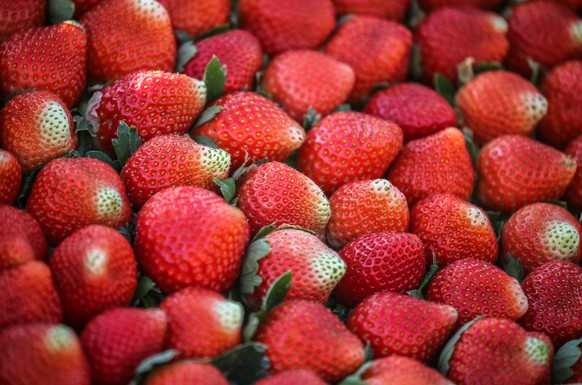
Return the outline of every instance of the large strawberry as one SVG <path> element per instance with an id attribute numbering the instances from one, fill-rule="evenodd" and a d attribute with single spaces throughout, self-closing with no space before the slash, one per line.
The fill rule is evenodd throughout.
<path id="1" fill-rule="evenodd" d="M 289 369 L 265 378 L 255 383 L 255 385 L 294 385 L 298 384 L 307 385 L 327 385 L 328 383 L 323 381 L 314 371 L 307 369 Z"/>
<path id="2" fill-rule="evenodd" d="M 217 27 L 228 24 L 231 8 L 231 4 L 229 0 L 158 0 L 166 8 L 171 19 L 173 28 L 178 31 L 183 32 L 191 36 L 198 36 L 205 32 Z"/>
<path id="3" fill-rule="evenodd" d="M 466 6 L 475 7 L 483 9 L 492 10 L 498 7 L 502 2 L 502 0 L 419 0 L 419 3 L 423 10 L 430 12 L 438 8 L 449 7 L 453 7 Z"/>
<path id="4" fill-rule="evenodd" d="M 2 184 L 0 186 L 0 204 L 10 205 L 14 203 L 18 195 L 22 181 L 22 169 L 16 157 L 8 151 L 0 149 L 0 180 L 2 180 Z"/>
<path id="5" fill-rule="evenodd" d="M 210 364 L 206 363 L 197 362 L 193 360 L 183 360 L 162 367 L 156 370 L 146 378 L 144 385 L 190 385 L 194 384 L 217 385 L 228 385 L 229 383 L 226 379 L 216 367 Z"/>
<path id="6" fill-rule="evenodd" d="M 334 4 L 337 15 L 346 15 L 351 14 L 372 16 L 400 22 L 404 20 L 405 17 L 411 2 L 410 0 L 397 0 L 393 1 L 375 0 L 332 0 Z"/>
<path id="7" fill-rule="evenodd" d="M 34 27 L 39 27 L 43 25 L 47 6 L 47 0 L 13 0 L 0 3 L 0 43 L 16 32 Z"/>
<path id="8" fill-rule="evenodd" d="M 565 153 L 576 160 L 577 168 L 576 173 L 569 185 L 564 196 L 570 208 L 578 212 L 582 211 L 582 135 L 580 135 L 570 143 L 570 145 L 566 148 Z"/>
<path id="9" fill-rule="evenodd" d="M 46 258 L 48 251 L 47 243 L 39 223 L 28 212 L 5 205 L 0 205 L 0 271 L 18 266 L 33 260 L 43 260 Z"/>

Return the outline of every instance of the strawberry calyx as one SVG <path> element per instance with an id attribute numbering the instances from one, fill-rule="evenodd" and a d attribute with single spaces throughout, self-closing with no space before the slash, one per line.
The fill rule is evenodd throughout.
<path id="1" fill-rule="evenodd" d="M 435 73 L 433 83 L 434 81 L 434 87 L 437 92 L 438 93 L 445 98 L 450 105 L 454 106 L 455 95 L 457 90 L 451 81 L 442 74 L 440 73 Z"/>
<path id="2" fill-rule="evenodd" d="M 569 380 L 574 375 L 572 368 L 582 357 L 582 338 L 572 340 L 563 345 L 556 353 L 553 360 L 552 369 L 552 383 L 557 383 L 562 384 Z"/>
<path id="3" fill-rule="evenodd" d="M 112 144 L 120 166 L 123 167 L 132 154 L 142 145 L 142 141 L 135 127 L 129 127 L 123 120 L 119 124 L 117 131 L 117 138 L 112 139 Z"/>
<path id="4" fill-rule="evenodd" d="M 207 104 L 210 104 L 221 96 L 224 90 L 226 80 L 227 70 L 225 66 L 221 64 L 220 60 L 214 54 L 205 70 L 203 80 L 206 86 L 207 90 L 206 100 Z"/>
<path id="5" fill-rule="evenodd" d="M 48 3 L 48 19 L 51 24 L 58 24 L 64 21 L 70 20 L 73 18 L 75 10 L 75 3 L 71 0 L 49 0 Z"/>
<path id="6" fill-rule="evenodd" d="M 414 298 L 424 299 L 424 294 L 428 286 L 436 274 L 440 270 L 436 260 L 436 257 L 433 253 L 433 262 L 429 269 L 425 275 L 418 288 L 414 290 L 408 291 L 406 294 Z"/>
<path id="7" fill-rule="evenodd" d="M 184 68 L 186 64 L 194 58 L 197 52 L 197 49 L 192 40 L 189 40 L 184 42 L 179 46 L 178 50 L 176 63 L 175 68 L 175 72 L 180 73 L 184 73 Z"/>
<path id="8" fill-rule="evenodd" d="M 504 271 L 510 276 L 516 279 L 520 284 L 524 280 L 525 276 L 524 270 L 522 262 L 519 258 L 516 258 L 509 252 L 506 254 L 507 262 L 504 266 Z"/>
<path id="9" fill-rule="evenodd" d="M 475 323 L 485 317 L 479 316 L 472 320 L 461 327 L 447 342 L 443 348 L 439 357 L 437 369 L 446 377 L 450 368 L 449 362 L 453 355 L 455 346 L 462 336 L 463 333 L 467 330 Z"/>

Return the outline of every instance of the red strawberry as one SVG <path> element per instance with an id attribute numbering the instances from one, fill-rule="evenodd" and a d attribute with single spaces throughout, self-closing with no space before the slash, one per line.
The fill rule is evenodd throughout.
<path id="1" fill-rule="evenodd" d="M 39 27 L 43 25 L 47 6 L 47 1 L 43 0 L 13 0 L 0 3 L 0 43 L 16 32 L 34 27 Z"/>
<path id="2" fill-rule="evenodd" d="M 195 287 L 189 287 L 176 292 L 166 298 L 160 308 L 166 312 L 168 321 L 168 333 L 166 347 L 172 349 L 178 349 L 181 357 L 196 358 L 214 358 L 237 345 L 241 342 L 241 329 L 243 318 L 243 309 L 240 303 L 226 299 L 220 294 L 207 289 Z"/>
<path id="3" fill-rule="evenodd" d="M 254 89 L 255 77 L 257 72 L 262 68 L 263 60 L 263 53 L 260 43 L 257 38 L 247 31 L 239 30 L 234 30 L 210 37 L 196 43 L 196 54 L 184 67 L 184 73 L 189 76 L 198 79 L 203 79 L 206 67 L 215 55 L 226 68 L 226 78 L 223 95 L 239 91 Z"/>
<path id="4" fill-rule="evenodd" d="M 383 292 L 368 297 L 356 307 L 350 315 L 346 324 L 348 328 L 365 342 L 370 343 L 375 357 L 384 357 L 390 355 L 398 355 L 413 358 L 425 363 L 441 349 L 457 320 L 457 311 L 451 306 L 438 304 L 391 292 Z"/>
<path id="5" fill-rule="evenodd" d="M 274 103 L 260 95 L 249 92 L 242 92 L 228 95 L 218 99 L 211 106 L 221 106 L 221 110 L 213 119 L 194 130 L 193 135 L 200 135 L 209 137 L 215 141 L 219 147 L 230 153 L 232 162 L 231 169 L 237 169 L 243 164 L 247 153 L 249 163 L 265 158 L 271 161 L 283 161 L 295 150 L 301 146 L 305 136 L 303 128 Z"/>
<path id="6" fill-rule="evenodd" d="M 402 147 L 403 139 L 402 131 L 397 125 L 379 118 L 357 112 L 337 112 L 325 117 L 308 132 L 305 142 L 299 151 L 298 160 L 299 166 L 306 175 L 322 188 L 323 192 L 329 195 L 342 185 L 351 182 L 382 177 Z"/>
<path id="7" fill-rule="evenodd" d="M 190 285 L 206 287 L 221 292 L 225 291 L 233 285 L 239 273 L 245 249 L 249 240 L 249 226 L 243 213 L 230 205 L 213 192 L 197 187 L 184 186 L 165 189 L 149 199 L 138 214 L 134 244 L 136 256 L 146 274 L 153 279 L 164 292 L 170 293 Z"/>
<path id="8" fill-rule="evenodd" d="M 176 30 L 184 32 L 191 36 L 198 36 L 207 31 L 219 26 L 228 24 L 231 8 L 231 4 L 229 0 L 158 0 L 166 8 L 171 19 L 173 28 Z"/>
<path id="9" fill-rule="evenodd" d="M 567 148 L 566 147 L 565 153 L 575 159 L 577 164 L 577 168 L 576 173 L 569 185 L 564 196 L 570 208 L 578 212 L 582 210 L 582 135 L 573 140 Z"/>
<path id="10" fill-rule="evenodd" d="M 420 237 L 424 244 L 427 262 L 431 263 L 435 257 L 438 265 L 442 267 L 458 260 L 470 257 L 492 263 L 496 262 L 498 255 L 498 247 L 497 238 L 487 214 L 480 208 L 464 200 L 449 194 L 437 194 L 424 199 L 417 203 L 411 211 L 411 220 L 410 231 Z"/>
<path id="11" fill-rule="evenodd" d="M 292 118 L 301 122 L 311 107 L 316 112 L 322 115 L 327 115 L 346 101 L 355 83 L 355 75 L 353 70 L 350 66 L 339 61 L 328 55 L 312 50 L 293 50 L 284 53 L 276 57 L 271 61 L 264 74 L 262 86 L 265 91 L 271 94 L 274 100 L 279 103 Z"/>
<path id="12" fill-rule="evenodd" d="M 405 17 L 411 2 L 410 0 L 397 0 L 388 2 L 383 0 L 332 0 L 335 6 L 336 14 L 340 15 L 354 14 L 359 15 L 372 16 L 402 22 Z"/>
<path id="13" fill-rule="evenodd" d="M 431 135 L 446 128 L 458 126 L 455 112 L 446 99 L 431 89 L 422 85 L 414 83 L 403 83 L 375 93 L 367 104 L 364 112 L 388 120 L 398 125 L 402 129 L 405 142 Z"/>
<path id="14" fill-rule="evenodd" d="M 509 319 L 513 321 L 517 320 L 527 311 L 528 303 L 526 298 L 518 281 L 499 268 L 485 261 L 472 258 L 466 258 L 452 263 L 436 273 L 429 285 L 426 292 L 426 300 L 446 304 L 455 308 L 458 312 L 458 326 L 462 326 L 478 316 L 485 316 Z"/>
<path id="15" fill-rule="evenodd" d="M 4 288 L 4 292 L 0 299 L 0 329 L 13 325 L 40 322 L 60 322 L 62 318 L 62 308 L 54 285 L 49 267 L 45 263 L 38 261 L 31 261 L 22 265 L 0 272 L 0 287 Z"/>
<path id="16" fill-rule="evenodd" d="M 536 125 L 547 112 L 548 105 L 547 101 L 537 88 L 523 78 L 513 73 L 506 71 L 489 71 L 478 76 L 458 92 L 456 99 L 456 103 L 463 115 L 465 125 L 472 130 L 475 140 L 480 144 L 484 144 L 499 136 L 515 134 L 529 136 L 533 134 Z"/>
<path id="17" fill-rule="evenodd" d="M 513 8 L 512 15 L 509 21 L 509 29 L 507 34 L 510 44 L 510 48 L 506 62 L 507 68 L 528 77 L 531 71 L 528 59 L 538 62 L 544 67 L 551 68 L 568 60 L 582 58 L 582 20 L 572 11 L 565 6 L 555 2 L 541 1 L 519 4 Z"/>
<path id="18" fill-rule="evenodd" d="M 446 7 L 431 12 L 428 16 L 418 27 L 415 34 L 415 39 L 420 49 L 421 61 L 424 81 L 430 84 L 434 81 L 435 74 L 439 73 L 455 83 L 457 79 L 457 66 L 467 58 L 472 57 L 476 63 L 483 62 L 501 62 L 505 57 L 509 48 L 509 44 L 505 35 L 507 31 L 507 23 L 502 17 L 494 13 L 485 11 L 470 7 Z"/>
<path id="19" fill-rule="evenodd" d="M 464 6 L 475 7 L 483 9 L 492 10 L 498 7 L 502 2 L 502 0 L 419 0 L 419 3 L 423 10 L 430 12 L 438 8 L 447 7 L 457 7 Z"/>
<path id="20" fill-rule="evenodd" d="M 386 178 L 405 195 L 410 208 L 420 200 L 428 196 L 439 193 L 451 194 L 468 201 L 472 193 L 475 183 L 474 171 L 470 156 L 467 150 L 464 137 L 461 131 L 451 127 L 426 137 L 408 142 L 403 148 L 389 170 Z"/>
<path id="21" fill-rule="evenodd" d="M 144 385 L 190 385 L 194 384 L 217 385 L 228 385 L 229 383 L 215 366 L 205 363 L 198 362 L 191 360 L 183 360 L 163 367 L 156 370 L 148 377 Z"/>
<path id="22" fill-rule="evenodd" d="M 98 4 L 106 0 L 71 0 L 74 5 L 74 18 L 77 19 L 81 16 L 86 12 Z"/>
<path id="23" fill-rule="evenodd" d="M 307 385 L 328 385 L 310 369 L 289 369 L 263 379 L 255 383 L 255 385 L 294 385 L 298 384 Z"/>
<path id="24" fill-rule="evenodd" d="M 371 361 L 370 365 L 362 372 L 354 376 L 361 381 L 358 383 L 369 385 L 386 385 L 384 384 L 397 385 L 426 384 L 435 385 L 453 385 L 449 380 L 444 377 L 437 371 L 413 359 L 402 356 L 391 356 Z"/>
<path id="25" fill-rule="evenodd" d="M 10 206 L 0 205 L 0 271 L 15 267 L 36 259 L 43 260 L 46 258 L 48 251 L 47 243 L 39 223 L 28 213 Z"/>
<path id="26" fill-rule="evenodd" d="M 170 17 L 164 7 L 155 0 L 107 0 L 101 2 L 84 14 L 80 21 L 86 29 L 88 37 L 88 51 L 87 72 L 89 77 L 98 82 L 106 82 L 139 70 L 153 70 L 172 71 L 175 63 L 176 45 L 172 30 Z"/>
<path id="27" fill-rule="evenodd" d="M 330 206 L 326 197 L 319 187 L 305 175 L 285 164 L 277 162 L 268 162 L 257 167 L 246 174 L 243 179 L 237 193 L 237 206 L 245 213 L 253 236 L 263 227 L 272 224 L 279 226 L 284 224 L 300 226 L 315 233 L 319 238 L 324 239 L 326 226 L 331 214 Z"/>
<path id="28" fill-rule="evenodd" d="M 154 354 L 161 352 L 164 346 L 167 324 L 165 313 L 158 309 L 116 308 L 99 315 L 92 319 L 84 329 L 81 336 L 81 343 L 91 367 L 92 385 L 125 385 L 130 382 L 139 363 L 143 360 Z"/>
<path id="29" fill-rule="evenodd" d="M 8 151 L 0 149 L 0 180 L 2 180 L 2 184 L 0 186 L 0 204 L 10 205 L 14 203 L 18 195 L 22 181 L 22 169 L 16 157 Z"/>
<path id="30" fill-rule="evenodd" d="M 240 0 L 239 5 L 239 15 L 241 19 L 243 28 L 248 30 L 259 39 L 266 53 L 273 56 L 292 49 L 314 49 L 321 45 L 332 32 L 335 26 L 334 9 L 331 0 L 321 0 L 317 1 L 305 0 L 295 0 L 283 2 L 276 0 Z"/>
<path id="31" fill-rule="evenodd" d="M 353 68 L 356 76 L 356 82 L 350 97 L 351 102 L 359 102 L 363 98 L 370 94 L 374 86 L 383 83 L 405 80 L 408 72 L 409 58 L 412 41 L 412 34 L 403 26 L 395 22 L 367 16 L 356 16 L 341 26 L 325 47 L 325 52 L 336 59 L 349 65 Z M 367 47 L 363 51 L 361 47 Z"/>
<path id="32" fill-rule="evenodd" d="M 271 370 L 275 373 L 291 369 L 308 369 L 313 371 L 325 381 L 335 382 L 356 370 L 364 362 L 364 349 L 362 344 L 356 336 L 352 334 L 332 312 L 323 305 L 315 302 L 294 300 L 283 302 L 268 313 L 266 319 L 259 327 L 255 336 L 255 340 L 266 345 L 267 349 L 266 353 L 271 363 Z"/>
<path id="33" fill-rule="evenodd" d="M 477 159 L 478 184 L 477 191 L 480 201 L 487 207 L 494 210 L 505 212 L 512 212 L 528 204 L 550 199 L 559 199 L 564 193 L 576 171 L 576 163 L 574 159 L 548 146 L 529 138 L 517 135 L 509 135 L 496 138 L 481 149 Z"/>
<path id="34" fill-rule="evenodd" d="M 31 324 L 14 326 L 0 331 L 0 382 L 4 385 L 90 385 L 90 369 L 78 339 L 73 330 L 64 325 L 42 324 Z"/>
<path id="35" fill-rule="evenodd" d="M 113 168 L 100 160 L 87 158 L 60 158 L 52 161 L 40 171 L 34 184 L 26 206 L 27 210 L 38 220 L 47 238 L 49 244 L 55 246 L 72 233 L 90 224 L 99 224 L 111 227 L 127 226 L 131 218 L 131 208 L 121 179 Z"/>
<path id="36" fill-rule="evenodd" d="M 87 36 L 83 27 L 75 21 L 69 20 L 57 25 L 28 29 L 14 34 L 0 45 L 0 75 L 2 92 L 5 97 L 20 93 L 26 90 L 45 90 L 53 92 L 61 98 L 68 108 L 72 108 L 80 98 L 85 88 L 86 80 L 86 70 Z"/>
<path id="37" fill-rule="evenodd" d="M 582 7 L 582 1 L 580 0 L 548 0 L 566 6 L 574 11 L 579 11 Z M 543 1 L 547 1 L 545 0 L 540 0 Z"/>
<path id="38" fill-rule="evenodd" d="M 3 147 L 15 155 L 22 167 L 22 172 L 27 173 L 46 162 L 77 148 L 78 139 L 75 131 L 75 127 L 70 113 L 63 101 L 54 94 L 46 91 L 37 91 L 19 95 L 9 101 L 0 112 L 0 137 Z"/>
<path id="39" fill-rule="evenodd" d="M 426 265 L 423 246 L 421 240 L 413 234 L 403 233 L 382 232 L 364 235 L 347 244 L 340 252 L 341 257 L 347 265 L 347 272 L 336 288 L 335 293 L 336 298 L 343 304 L 351 308 L 355 307 L 366 298 L 376 293 L 386 291 L 403 293 L 417 288 L 425 275 Z"/>
<path id="40" fill-rule="evenodd" d="M 118 232 L 108 227 L 99 225 L 90 225 L 74 233 L 61 242 L 51 256 L 49 263 L 62 304 L 65 322 L 69 325 L 78 328 L 82 327 L 95 316 L 110 308 L 128 305 L 132 298 L 137 284 L 137 273 L 135 256 L 129 242 Z"/>
<path id="41" fill-rule="evenodd" d="M 570 61 L 558 66 L 545 77 L 541 87 L 542 92 L 548 101 L 548 112 L 541 121 L 538 131 L 540 137 L 544 142 L 560 149 L 564 148 L 573 140 L 578 136 L 582 135 L 582 113 L 579 107 L 582 103 L 582 70 L 582 61 Z"/>

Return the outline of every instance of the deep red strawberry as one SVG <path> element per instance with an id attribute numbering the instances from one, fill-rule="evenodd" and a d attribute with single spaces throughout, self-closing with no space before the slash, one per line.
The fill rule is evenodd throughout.
<path id="1" fill-rule="evenodd" d="M 0 271 L 15 267 L 36 259 L 43 260 L 46 258 L 48 251 L 47 243 L 39 223 L 27 212 L 5 205 L 0 205 Z"/>
<path id="2" fill-rule="evenodd" d="M 466 6 L 475 7 L 483 9 L 492 10 L 498 7 L 502 2 L 501 0 L 419 0 L 419 3 L 423 10 L 430 12 L 438 8 L 449 7 L 453 7 Z"/>
<path id="3" fill-rule="evenodd" d="M 303 385 L 327 385 L 327 382 L 325 382 L 311 370 L 307 369 L 289 369 L 263 379 L 255 383 L 255 385 L 295 385 L 299 383 Z"/>
<path id="4" fill-rule="evenodd" d="M 401 0 L 389 1 L 389 2 L 381 0 L 332 0 L 335 6 L 336 14 L 340 16 L 343 15 L 353 14 L 365 16 L 373 16 L 385 19 L 403 22 L 411 2 L 410 0 Z"/>
<path id="5" fill-rule="evenodd" d="M 71 0 L 74 5 L 74 19 L 78 19 L 86 12 L 98 4 L 106 0 Z"/>
<path id="6" fill-rule="evenodd" d="M 16 32 L 34 27 L 39 27 L 43 25 L 47 6 L 47 1 L 43 0 L 11 0 L 13 1 L 2 2 L 0 5 L 0 43 Z"/>
<path id="7" fill-rule="evenodd" d="M 567 148 L 566 147 L 565 153 L 576 160 L 577 167 L 576 172 L 566 191 L 564 196 L 570 208 L 578 212 L 582 211 L 582 135 L 573 140 Z"/>
<path id="8" fill-rule="evenodd" d="M 197 36 L 216 27 L 228 24 L 231 7 L 230 0 L 158 0 L 166 9 L 171 19 L 174 30 L 180 31 L 192 36 Z"/>
<path id="9" fill-rule="evenodd" d="M 22 181 L 22 169 L 16 157 L 8 151 L 0 149 L 0 180 L 2 180 L 2 184 L 0 186 L 0 204 L 12 205 L 15 201 L 18 195 Z"/>
<path id="10" fill-rule="evenodd" d="M 427 384 L 434 385 L 452 385 L 451 381 L 444 377 L 437 371 L 413 359 L 402 356 L 390 356 L 372 361 L 368 367 L 360 373 L 356 373 L 355 377 L 361 381 L 360 383 L 368 385 L 382 385 L 386 384 L 395 385 Z"/>
<path id="11" fill-rule="evenodd" d="M 164 366 L 153 372 L 147 379 L 144 385 L 189 385 L 194 384 L 217 385 L 228 385 L 229 383 L 226 379 L 216 367 L 210 364 L 197 362 L 192 360 L 184 360 L 168 365 Z"/>

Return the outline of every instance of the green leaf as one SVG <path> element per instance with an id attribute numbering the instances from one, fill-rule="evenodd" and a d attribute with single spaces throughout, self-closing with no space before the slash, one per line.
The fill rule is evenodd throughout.
<path id="1" fill-rule="evenodd" d="M 352 109 L 350 104 L 344 103 L 346 104 L 342 104 L 333 111 L 335 112 L 342 112 L 351 111 Z"/>
<path id="2" fill-rule="evenodd" d="M 434 85 L 437 92 L 446 99 L 448 103 L 452 106 L 454 106 L 454 98 L 456 90 L 453 84 L 443 75 L 437 72 L 434 77 Z"/>
<path id="3" fill-rule="evenodd" d="M 217 149 L 219 148 L 218 144 L 211 138 L 206 136 L 196 136 L 192 139 L 197 143 L 209 147 Z"/>
<path id="4" fill-rule="evenodd" d="M 251 242 L 253 242 L 264 237 L 274 231 L 276 228 L 275 224 L 273 223 L 274 224 L 270 224 L 263 227 L 256 233 Z"/>
<path id="5" fill-rule="evenodd" d="M 85 117 L 78 115 L 74 115 L 73 119 L 76 125 L 76 132 L 78 133 L 83 132 L 87 132 L 89 133 L 91 137 L 96 137 L 97 131 L 97 130 L 89 120 L 88 121 Z"/>
<path id="6" fill-rule="evenodd" d="M 140 362 L 135 371 L 135 377 L 142 377 L 146 375 L 157 367 L 164 365 L 170 362 L 179 355 L 179 350 L 171 349 L 151 356 L 147 358 Z"/>
<path id="7" fill-rule="evenodd" d="M 186 41 L 179 46 L 175 68 L 175 72 L 180 73 L 184 72 L 184 66 L 189 62 L 190 62 L 197 52 L 196 46 L 194 45 L 193 41 Z"/>
<path id="8" fill-rule="evenodd" d="M 41 170 L 46 164 L 42 164 L 23 176 L 23 177 L 19 193 L 17 199 L 16 203 L 18 208 L 24 209 L 26 205 L 29 196 L 32 191 L 33 186 L 38 174 Z"/>
<path id="9" fill-rule="evenodd" d="M 256 286 L 260 285 L 262 283 L 262 279 L 257 276 L 258 268 L 259 268 L 258 261 L 268 255 L 271 250 L 271 246 L 262 238 L 253 242 L 248 246 L 243 264 L 239 281 L 241 294 L 252 294 Z"/>
<path id="10" fill-rule="evenodd" d="M 291 271 L 287 271 L 275 280 L 268 290 L 263 300 L 263 305 L 261 310 L 266 313 L 271 310 L 280 303 L 281 303 L 291 287 L 292 279 L 292 275 Z"/>
<path id="11" fill-rule="evenodd" d="M 479 151 L 479 147 L 477 145 L 474 141 L 473 134 L 473 132 L 469 130 L 463 129 L 462 131 L 464 136 L 466 148 L 471 158 L 473 165 L 475 165 Z"/>
<path id="12" fill-rule="evenodd" d="M 553 360 L 552 369 L 552 383 L 557 384 L 563 384 L 574 375 L 572 368 L 582 357 L 582 338 L 572 340 L 563 345 L 556 353 Z"/>
<path id="13" fill-rule="evenodd" d="M 139 136 L 135 127 L 130 127 L 122 120 L 119 124 L 117 131 L 117 138 L 112 139 L 112 144 L 118 159 L 120 166 L 123 167 L 132 154 L 141 146 L 142 142 Z"/>
<path id="14" fill-rule="evenodd" d="M 439 269 L 438 265 L 436 262 L 436 258 L 433 253 L 433 262 L 429 270 L 424 277 L 419 286 L 416 290 L 409 291 L 407 294 L 412 297 L 422 299 L 424 299 L 424 292 Z"/>
<path id="15" fill-rule="evenodd" d="M 364 372 L 372 365 L 372 362 L 369 362 L 365 361 L 356 372 L 351 375 L 348 376 L 340 382 L 339 383 L 338 385 L 367 385 L 367 382 L 363 381 L 361 377 Z"/>
<path id="16" fill-rule="evenodd" d="M 510 276 L 514 278 L 521 283 L 525 277 L 524 268 L 523 270 L 523 265 L 520 259 L 514 257 L 511 253 L 507 253 L 507 262 L 504 267 L 505 272 Z"/>
<path id="17" fill-rule="evenodd" d="M 464 332 L 472 326 L 472 325 L 483 317 L 479 316 L 462 326 L 448 341 L 443 348 L 440 355 L 438 363 L 438 370 L 446 377 L 450 368 L 449 362 L 453 354 L 456 343 L 458 342 Z"/>
<path id="18" fill-rule="evenodd" d="M 186 32 L 182 30 L 174 30 L 174 33 L 177 39 L 180 43 L 181 44 L 191 41 L 193 41 L 195 40 L 195 36 L 191 35 Z"/>
<path id="19" fill-rule="evenodd" d="M 236 194 L 236 186 L 235 182 L 233 178 L 228 178 L 223 180 L 215 179 L 214 181 L 220 188 L 222 194 L 224 198 L 227 203 L 231 203 Z"/>
<path id="20" fill-rule="evenodd" d="M 238 180 L 248 172 L 258 166 L 254 163 L 247 166 L 249 159 L 248 153 L 245 149 L 245 158 L 242 165 L 237 169 L 233 172 L 232 178 L 236 181 Z"/>
<path id="21" fill-rule="evenodd" d="M 206 109 L 202 112 L 194 126 L 194 128 L 196 128 L 214 119 L 219 112 L 222 111 L 222 106 L 218 105 L 214 105 Z"/>
<path id="22" fill-rule="evenodd" d="M 134 298 L 132 301 L 132 303 L 143 298 L 152 290 L 156 287 L 155 283 L 149 277 L 142 275 L 138 278 L 138 282 L 136 290 L 134 294 Z"/>
<path id="23" fill-rule="evenodd" d="M 370 342 L 367 342 L 364 350 L 365 354 L 364 362 L 369 362 L 373 360 L 374 353 L 371 345 Z"/>
<path id="24" fill-rule="evenodd" d="M 242 333 L 243 335 L 243 341 L 247 342 L 252 340 L 262 320 L 261 321 L 260 315 L 262 315 L 259 311 L 250 313 L 247 321 Z"/>
<path id="25" fill-rule="evenodd" d="M 222 95 L 224 89 L 226 78 L 226 67 L 222 65 L 219 59 L 215 55 L 213 57 L 206 67 L 204 75 L 204 83 L 206 84 L 207 92 L 206 100 L 207 104 L 211 103 Z"/>
<path id="26" fill-rule="evenodd" d="M 258 89 L 254 92 L 262 96 L 267 99 L 271 100 L 272 99 L 272 95 L 263 89 Z"/>
<path id="27" fill-rule="evenodd" d="M 218 26 L 203 33 L 199 36 L 198 40 L 206 39 L 206 38 L 218 35 L 226 32 L 230 30 L 231 29 L 229 24 L 225 24 Z"/>
<path id="28" fill-rule="evenodd" d="M 119 162 L 115 160 L 115 161 L 111 159 L 111 157 L 105 153 L 100 151 L 91 150 L 86 152 L 85 156 L 89 158 L 97 159 L 103 161 L 103 162 L 108 164 L 117 171 L 119 172 L 121 169 Z"/>
<path id="29" fill-rule="evenodd" d="M 73 17 L 75 10 L 75 5 L 73 1 L 69 0 L 48 0 L 48 16 L 50 24 L 58 24 L 65 21 L 73 19 Z"/>
<path id="30" fill-rule="evenodd" d="M 312 107 L 309 107 L 307 114 L 304 117 L 303 123 L 303 127 L 305 131 L 309 131 L 320 119 L 321 121 L 321 114 L 317 113 Z"/>
<path id="31" fill-rule="evenodd" d="M 473 64 L 473 71 L 475 75 L 491 71 L 494 71 L 503 69 L 503 68 L 500 62 L 481 62 Z"/>
<path id="32" fill-rule="evenodd" d="M 537 86 L 539 82 L 541 67 L 540 63 L 539 63 L 535 61 L 528 57 L 527 61 L 528 65 L 532 71 L 531 78 L 530 76 L 530 81 L 533 85 Z"/>
<path id="33" fill-rule="evenodd" d="M 227 379 L 231 383 L 239 385 L 250 385 L 267 376 L 270 367 L 270 363 L 266 355 L 266 346 L 256 342 L 248 342 L 240 345 L 210 362 L 219 369 Z"/>

